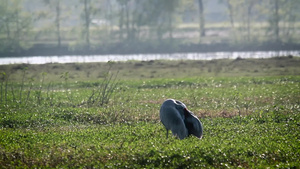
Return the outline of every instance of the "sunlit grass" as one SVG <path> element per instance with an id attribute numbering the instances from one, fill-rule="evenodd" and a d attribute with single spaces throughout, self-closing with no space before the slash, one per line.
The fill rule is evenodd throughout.
<path id="1" fill-rule="evenodd" d="M 251 71 L 251 76 L 218 76 L 212 68 L 211 77 L 208 71 L 201 72 L 203 76 L 189 76 L 192 66 L 185 65 L 187 74 L 175 75 L 168 78 L 156 77 L 121 77 L 107 104 L 87 104 L 93 90 L 98 90 L 105 78 L 102 71 L 101 77 L 91 75 L 92 81 L 78 80 L 81 76 L 71 78 L 73 73 L 78 71 L 73 66 L 78 64 L 67 64 L 62 71 L 68 71 L 69 78 L 58 70 L 61 65 L 57 64 L 58 68 L 53 70 L 49 69 L 43 80 L 42 74 L 33 81 L 29 78 L 37 71 L 41 72 L 38 67 L 46 68 L 48 66 L 29 66 L 24 76 L 24 69 L 13 72 L 8 79 L 1 76 L 0 134 L 0 165 L 4 168 L 109 168 L 224 168 L 228 167 L 257 168 L 275 167 L 284 168 L 299 168 L 300 144 L 300 79 L 299 75 L 291 75 L 271 76 L 261 75 L 255 78 L 255 72 Z M 159 119 L 159 107 L 166 98 L 173 98 L 183 101 L 200 119 L 204 127 L 204 133 L 202 141 L 193 136 L 183 140 L 172 137 L 166 138 L 165 130 Z M 159 61 L 157 64 L 169 65 L 166 72 L 172 72 L 172 65 L 183 64 L 177 61 L 168 63 Z M 252 69 L 236 67 L 241 75 Z M 270 61 L 269 65 L 271 70 L 276 70 L 276 66 L 277 62 Z M 115 64 L 119 68 L 123 66 L 123 71 L 127 71 L 131 67 L 120 64 Z M 84 74 L 86 65 L 79 65 L 80 73 Z M 226 67 L 217 72 L 225 75 Z M 22 78 L 10 79 L 13 75 L 16 77 L 25 77 L 22 83 Z M 251 66 L 261 72 L 260 66 Z M 148 62 L 140 62 L 149 68 Z M 278 70 L 273 73 L 277 75 L 282 71 Z M 296 67 L 290 66 L 288 72 Z M 134 66 L 135 62 L 126 64 Z M 120 70 L 119 77 L 124 72 Z M 98 64 L 99 68 L 104 65 Z"/>

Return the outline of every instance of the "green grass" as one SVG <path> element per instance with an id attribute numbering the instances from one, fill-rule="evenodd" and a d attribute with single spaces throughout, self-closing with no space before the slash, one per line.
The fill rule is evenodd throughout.
<path id="1" fill-rule="evenodd" d="M 263 119 L 270 120 L 262 123 L 258 117 L 248 116 L 241 119 L 237 118 L 223 119 L 225 118 L 202 119 L 205 129 L 204 139 L 200 140 L 194 137 L 183 140 L 171 138 L 165 139 L 165 131 L 160 124 L 146 122 L 127 124 L 97 125 L 74 125 L 28 129 L 7 129 L 1 132 L 2 156 L 2 165 L 9 168 L 15 165 L 22 167 L 32 167 L 36 166 L 53 167 L 84 167 L 88 168 L 97 167 L 132 168 L 151 167 L 170 167 L 174 168 L 181 167 L 234 167 L 253 168 L 271 166 L 275 167 L 278 166 L 283 168 L 292 167 L 299 167 L 299 115 L 291 114 L 283 117 L 280 122 L 275 122 L 271 117 Z"/>
<path id="2" fill-rule="evenodd" d="M 6 76 L 1 77 L 0 132 L 0 165 L 4 168 L 205 168 L 267 168 L 299 168 L 300 160 L 300 78 L 297 67 L 292 64 L 298 62 L 299 58 L 292 58 L 293 62 L 287 59 L 275 60 L 245 60 L 233 61 L 229 60 L 203 61 L 203 67 L 197 77 L 196 69 L 191 66 L 200 62 L 180 61 L 128 62 L 116 63 L 109 74 L 113 74 L 119 69 L 119 81 L 107 104 L 87 104 L 93 90 L 97 91 L 101 85 L 105 76 L 98 77 L 99 73 L 103 75 L 109 66 L 103 63 L 54 65 L 61 68 L 45 70 L 53 65 L 29 65 L 24 77 L 24 69 L 15 69 L 19 65 L 1 66 L 1 70 L 6 70 Z M 182 140 L 171 137 L 167 139 L 164 127 L 159 121 L 159 107 L 166 98 L 173 98 L 183 101 L 200 119 L 204 127 L 204 135 L 202 140 L 192 137 Z M 186 73 L 172 75 L 175 65 L 183 65 Z M 216 67 L 222 63 L 223 67 L 216 72 L 208 71 L 209 65 Z M 137 64 L 144 64 L 137 67 L 139 71 L 122 75 L 136 67 Z M 60 77 L 63 72 L 69 72 L 69 78 L 65 79 Z M 35 76 L 38 72 L 47 72 L 44 78 Z M 238 62 L 245 63 L 235 65 L 236 70 L 231 70 L 230 66 Z M 90 71 L 90 80 L 84 76 L 86 71 Z M 71 68 L 75 65 L 80 65 L 80 71 Z M 75 72 L 83 75 L 71 78 Z M 148 72 L 157 71 L 153 78 Z M 88 69 L 97 64 L 99 69 Z M 269 69 L 262 66 L 268 62 Z M 37 77 L 34 81 L 30 80 L 33 76 Z M 165 78 L 164 71 L 169 77 Z M 191 71 L 195 73 L 190 76 Z"/>

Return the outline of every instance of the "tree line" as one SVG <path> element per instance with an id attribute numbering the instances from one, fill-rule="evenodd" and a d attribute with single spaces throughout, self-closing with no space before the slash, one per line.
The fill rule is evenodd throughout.
<path id="1" fill-rule="evenodd" d="M 71 50 L 91 50 L 96 49 L 100 46 L 103 48 L 115 45 L 115 47 L 133 48 L 145 44 L 141 47 L 172 47 L 186 43 L 203 44 L 210 40 L 208 32 L 212 29 L 213 20 L 208 20 L 207 15 L 212 8 L 207 8 L 209 0 L 97 0 L 75 0 L 71 1 L 61 0 L 37 0 L 33 2 L 24 0 L 0 0 L 0 52 L 20 52 L 30 48 L 35 44 L 49 44 L 49 40 L 55 41 L 50 44 L 59 48 L 66 46 Z M 227 30 L 229 34 L 226 43 L 238 44 L 243 43 L 272 42 L 276 43 L 287 42 L 298 43 L 297 34 L 299 31 L 300 12 L 298 10 L 300 6 L 300 0 L 217 0 L 218 5 L 223 6 L 224 11 L 218 14 L 227 16 L 225 21 L 222 21 L 224 27 L 228 22 Z M 177 36 L 186 32 L 195 32 L 199 35 L 191 37 L 189 42 Z M 179 25 L 189 25 L 195 23 L 198 27 L 179 27 Z M 186 21 L 186 18 L 193 18 L 192 21 Z M 261 39 L 261 34 L 268 38 Z M 258 31 L 258 27 L 263 24 Z"/>

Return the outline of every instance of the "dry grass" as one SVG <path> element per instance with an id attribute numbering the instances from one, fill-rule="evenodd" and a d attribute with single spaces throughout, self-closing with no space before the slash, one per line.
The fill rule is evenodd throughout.
<path id="1" fill-rule="evenodd" d="M 138 80 L 158 78 L 170 78 L 168 79 L 176 78 L 199 77 L 216 77 L 251 76 L 265 76 L 296 75 L 300 75 L 300 57 L 277 57 L 279 58 L 263 59 L 239 59 L 231 60 L 227 59 L 206 61 L 193 61 L 189 60 L 173 61 L 162 60 L 148 61 L 138 61 L 114 62 L 111 71 L 113 73 L 119 72 L 118 78 L 124 80 Z M 54 64 L 36 65 L 30 65 L 26 64 L 18 65 L 0 65 L 0 72 L 5 72 L 10 75 L 10 81 L 17 81 L 21 78 L 23 68 L 27 67 L 28 78 L 40 79 L 42 76 L 42 72 L 46 72 L 47 79 L 46 80 L 54 82 L 59 82 L 63 80 L 59 77 L 65 72 L 69 72 L 69 81 L 94 81 L 105 77 L 110 64 L 106 63 L 76 63 L 60 64 L 52 63 Z"/>

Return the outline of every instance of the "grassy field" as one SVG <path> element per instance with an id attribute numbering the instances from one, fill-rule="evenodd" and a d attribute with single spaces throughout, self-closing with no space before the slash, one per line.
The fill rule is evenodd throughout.
<path id="1" fill-rule="evenodd" d="M 6 65 L 0 66 L 1 76 L 0 132 L 0 165 L 4 168 L 205 168 L 300 168 L 300 61 L 299 57 L 266 59 L 194 61 L 156 61 L 140 62 L 136 61 L 80 64 Z M 173 98 L 183 101 L 200 119 L 204 127 L 204 135 L 202 140 L 192 137 L 182 140 L 172 137 L 166 138 L 165 130 L 159 119 L 159 107 L 166 98 Z"/>

